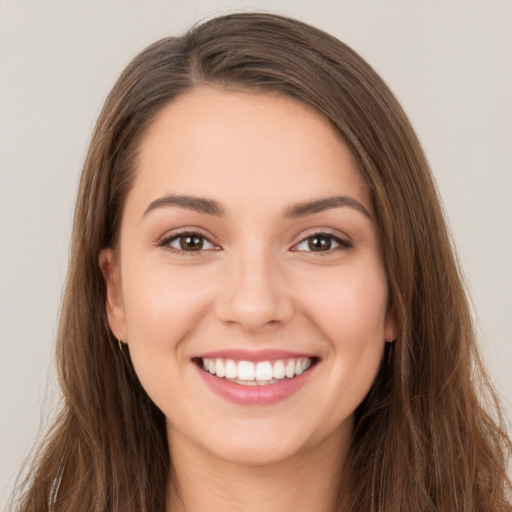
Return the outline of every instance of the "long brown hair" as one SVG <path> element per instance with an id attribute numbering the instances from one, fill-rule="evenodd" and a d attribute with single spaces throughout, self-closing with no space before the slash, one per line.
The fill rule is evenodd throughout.
<path id="1" fill-rule="evenodd" d="M 357 411 L 352 449 L 343 489 L 343 510 L 371 512 L 422 511 L 510 511 L 506 468 L 511 444 L 500 422 L 499 407 L 477 352 L 468 304 L 431 173 L 420 145 L 402 108 L 380 77 L 359 55 L 335 38 L 298 21 L 266 14 L 233 14 L 205 22 L 178 38 L 166 38 L 148 47 L 130 63 L 109 94 L 92 137 L 79 188 L 67 286 L 63 302 L 57 346 L 58 368 L 64 403 L 56 422 L 36 455 L 18 508 L 25 511 L 62 510 L 162 512 L 172 472 L 163 415 L 143 391 L 130 363 L 127 349 L 122 353 L 107 324 L 105 308 L 105 285 L 97 262 L 101 249 L 116 246 L 124 202 L 136 171 L 137 148 L 157 112 L 175 98 L 203 84 L 285 94 L 323 114 L 351 150 L 372 193 L 393 309 L 400 329 L 396 341 L 388 346 L 374 386 Z"/>

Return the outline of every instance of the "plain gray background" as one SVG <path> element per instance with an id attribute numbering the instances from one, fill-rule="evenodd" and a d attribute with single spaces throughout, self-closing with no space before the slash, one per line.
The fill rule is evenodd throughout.
<path id="1" fill-rule="evenodd" d="M 61 291 L 65 274 L 75 191 L 90 132 L 107 92 L 124 66 L 139 50 L 160 37 L 180 33 L 198 20 L 237 9 L 270 11 L 296 17 L 328 31 L 355 48 L 382 75 L 400 99 L 417 130 L 433 168 L 472 296 L 483 351 L 492 377 L 504 401 L 508 418 L 512 417 L 512 2 L 503 0 L 329 1 L 102 1 L 0 1 L 0 502 L 2 510 L 15 473 L 30 450 L 48 411 L 58 395 L 52 366 L 53 348 Z"/>

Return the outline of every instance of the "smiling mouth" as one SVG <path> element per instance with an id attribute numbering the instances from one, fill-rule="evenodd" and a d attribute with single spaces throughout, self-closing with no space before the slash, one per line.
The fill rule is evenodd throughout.
<path id="1" fill-rule="evenodd" d="M 196 364 L 204 371 L 212 375 L 227 381 L 246 386 L 265 386 L 287 381 L 291 380 L 309 370 L 318 360 L 318 358 L 312 357 L 302 357 L 254 362 L 243 360 L 238 361 L 231 359 L 199 357 L 195 359 Z"/>

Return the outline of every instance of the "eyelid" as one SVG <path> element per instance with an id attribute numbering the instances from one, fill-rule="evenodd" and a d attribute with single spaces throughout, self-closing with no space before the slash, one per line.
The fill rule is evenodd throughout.
<path id="1" fill-rule="evenodd" d="M 306 233 L 301 234 L 300 238 L 297 242 L 293 244 L 290 250 L 294 252 L 306 252 L 322 254 L 327 254 L 342 250 L 347 250 L 353 248 L 353 244 L 347 237 L 342 235 L 337 232 L 335 233 L 327 229 L 317 229 Z M 321 236 L 332 239 L 337 245 L 336 247 L 330 248 L 324 251 L 317 251 L 296 249 L 299 245 L 316 236 Z"/>
<path id="2" fill-rule="evenodd" d="M 155 246 L 162 247 L 179 254 L 184 255 L 196 256 L 208 251 L 217 251 L 222 249 L 219 244 L 215 242 L 213 237 L 209 234 L 205 234 L 202 228 L 194 226 L 187 226 L 168 232 L 158 239 Z M 347 236 L 343 235 L 338 232 L 334 232 L 329 229 L 324 229 L 318 228 L 301 234 L 299 239 L 289 248 L 293 252 L 317 252 L 320 254 L 328 254 L 340 250 L 347 250 L 353 248 L 353 243 L 349 240 Z M 214 247 L 210 248 L 203 248 L 196 250 L 188 250 L 172 247 L 170 243 L 185 235 L 201 237 Z M 315 251 L 311 250 L 297 249 L 297 246 L 316 236 L 321 236 L 329 238 L 335 242 L 337 246 L 324 250 Z"/>
<path id="3" fill-rule="evenodd" d="M 208 251 L 216 251 L 222 248 L 213 240 L 211 235 L 205 234 L 201 228 L 191 226 L 176 229 L 175 231 L 168 232 L 158 239 L 156 243 L 157 246 L 167 249 L 178 254 L 190 256 L 198 255 Z M 188 251 L 170 246 L 171 242 L 187 235 L 201 237 L 214 247 L 205 249 L 202 248 L 196 251 Z"/>

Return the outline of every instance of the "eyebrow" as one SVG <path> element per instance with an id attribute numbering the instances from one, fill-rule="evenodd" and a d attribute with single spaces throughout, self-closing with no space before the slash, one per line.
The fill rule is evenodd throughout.
<path id="1" fill-rule="evenodd" d="M 195 211 L 199 213 L 217 216 L 220 216 L 224 214 L 224 208 L 215 200 L 192 196 L 184 195 L 170 195 L 153 200 L 146 209 L 143 216 L 145 216 L 150 212 L 158 208 L 165 207 L 178 207 Z"/>
<path id="2" fill-rule="evenodd" d="M 358 201 L 352 197 L 344 196 L 334 196 L 316 200 L 300 203 L 293 206 L 285 210 L 284 217 L 292 219 L 306 216 L 318 213 L 332 208 L 345 207 L 349 207 L 354 209 L 371 219 L 373 217 L 368 210 Z"/>
<path id="3" fill-rule="evenodd" d="M 299 203 L 288 208 L 284 212 L 283 217 L 290 219 L 299 218 L 318 213 L 329 209 L 343 207 L 350 207 L 361 213 L 371 219 L 372 217 L 369 211 L 358 201 L 352 197 L 344 196 L 335 196 Z M 221 204 L 214 200 L 195 196 L 183 195 L 170 195 L 153 200 L 146 209 L 143 215 L 144 216 L 156 209 L 164 207 L 177 207 L 192 210 L 202 214 L 206 214 L 216 216 L 222 216 L 225 212 Z"/>

